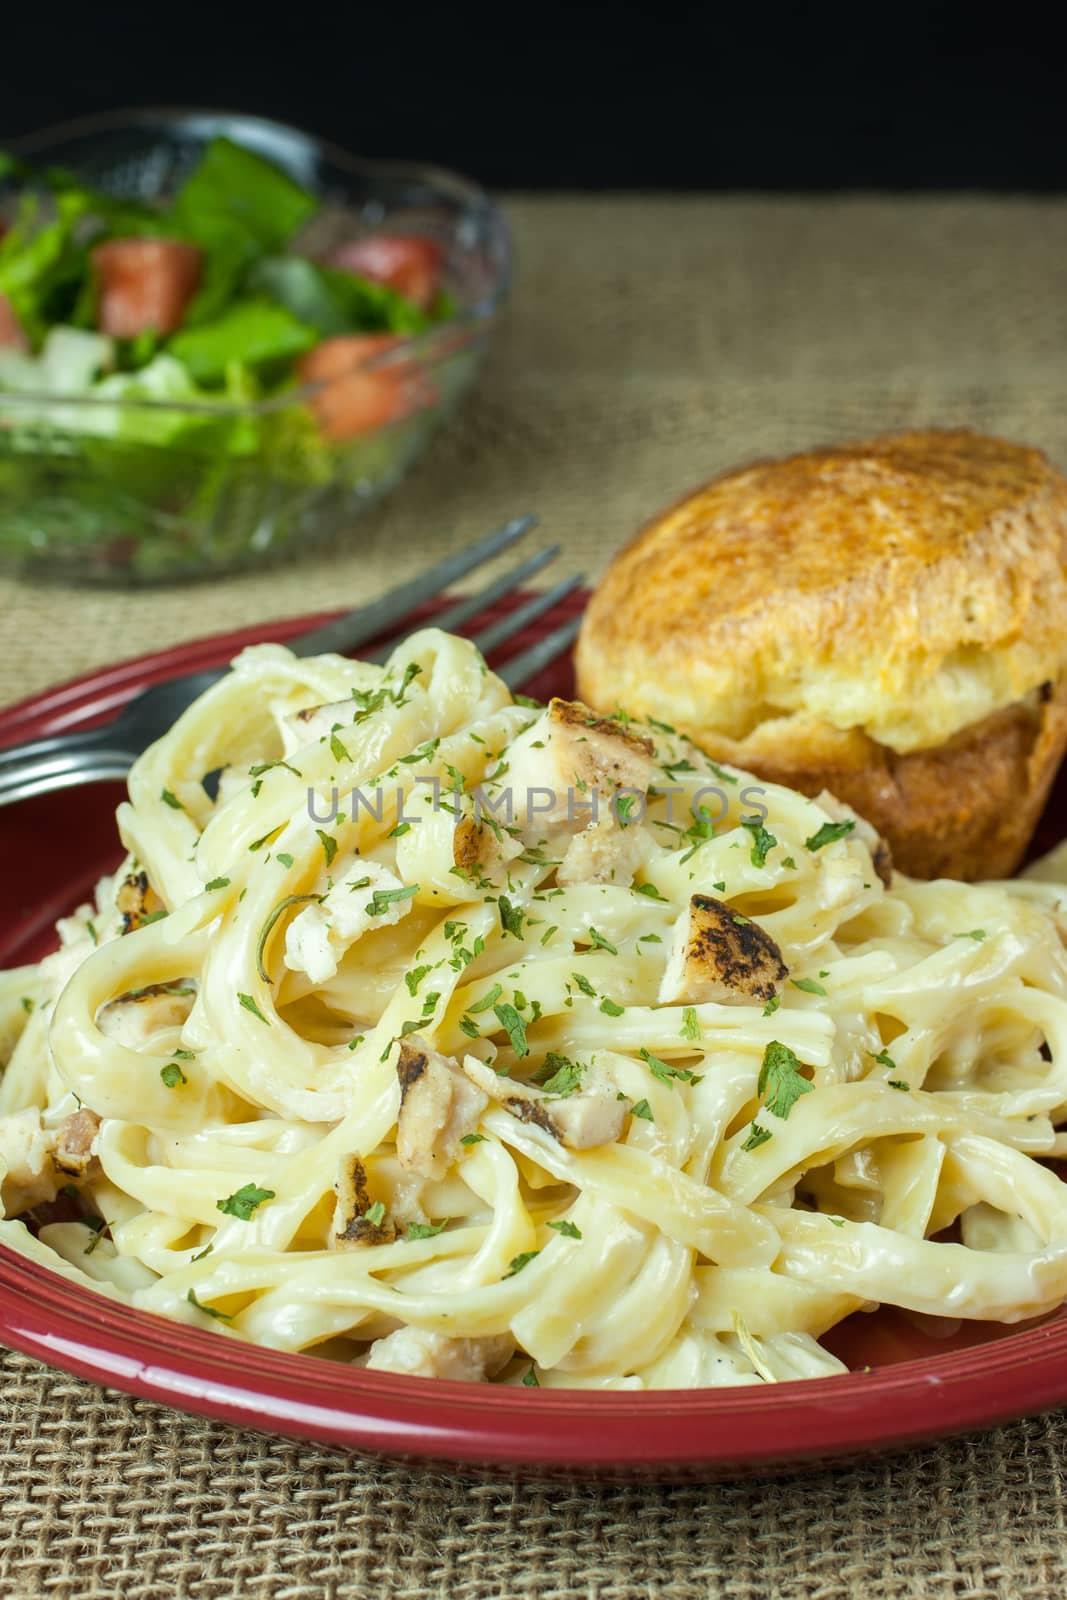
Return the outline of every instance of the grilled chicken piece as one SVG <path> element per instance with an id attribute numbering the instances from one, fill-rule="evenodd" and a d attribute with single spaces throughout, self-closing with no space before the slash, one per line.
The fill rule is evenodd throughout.
<path id="1" fill-rule="evenodd" d="M 164 909 L 163 902 L 149 884 L 147 874 L 142 870 L 129 873 L 122 881 L 115 892 L 115 905 L 122 918 L 122 933 L 127 934 L 142 926 L 153 914 Z"/>
<path id="2" fill-rule="evenodd" d="M 328 702 L 303 708 L 282 718 L 282 731 L 286 736 L 287 754 L 303 746 L 328 736 L 331 732 L 351 726 L 357 709 L 352 698 L 335 702 Z"/>
<path id="3" fill-rule="evenodd" d="M 106 1036 L 129 1048 L 137 1048 L 161 1029 L 182 1027 L 196 997 L 191 988 L 186 993 L 171 985 L 153 985 L 142 990 L 123 995 L 102 1008 L 97 1018 L 97 1025 Z"/>
<path id="4" fill-rule="evenodd" d="M 700 894 L 692 896 L 689 908 L 678 917 L 658 997 L 661 1004 L 708 1001 L 749 1004 L 769 1001 L 789 973 L 776 942 L 755 922 L 735 912 L 722 901 Z"/>
<path id="5" fill-rule="evenodd" d="M 462 815 L 456 823 L 453 838 L 453 852 L 454 864 L 465 871 L 483 871 L 501 862 L 512 860 L 523 851 L 523 845 L 498 825 L 499 832 L 472 815 Z"/>
<path id="6" fill-rule="evenodd" d="M 42 1201 L 52 1199 L 56 1191 L 55 1172 L 51 1158 L 54 1145 L 54 1135 L 41 1127 L 40 1112 L 37 1107 L 28 1107 L 16 1113 L 0 1116 L 0 1180 L 3 1192 L 3 1209 L 9 1217 Z"/>
<path id="7" fill-rule="evenodd" d="M 401 1327 L 373 1343 L 365 1364 L 367 1369 L 416 1376 L 482 1383 L 503 1369 L 514 1354 L 515 1340 L 507 1334 L 475 1338 L 459 1338 L 413 1327 Z"/>
<path id="8" fill-rule="evenodd" d="M 82 1178 L 86 1175 L 95 1158 L 95 1143 L 100 1127 L 100 1119 L 94 1112 L 83 1107 L 65 1119 L 57 1131 L 53 1158 L 56 1166 L 63 1173 L 72 1177 Z"/>
<path id="9" fill-rule="evenodd" d="M 574 884 L 595 883 L 631 884 L 636 870 L 646 858 L 650 842 L 649 830 L 637 825 L 622 827 L 614 820 L 606 822 L 602 820 L 576 834 L 569 843 L 556 874 L 557 885 L 563 887 Z"/>
<path id="10" fill-rule="evenodd" d="M 499 1074 L 475 1057 L 468 1055 L 463 1062 L 463 1070 L 475 1085 L 517 1119 L 540 1127 L 568 1149 L 587 1149 L 613 1142 L 620 1136 L 629 1112 L 627 1104 L 618 1099 L 614 1086 L 591 1084 L 589 1088 L 564 1097 L 551 1095 L 534 1085 L 512 1080 Z"/>
<path id="11" fill-rule="evenodd" d="M 401 1088 L 401 1104 L 398 1116 L 396 1146 L 399 1165 L 428 1178 L 444 1177 L 462 1138 L 475 1131 L 488 1097 L 464 1075 L 455 1061 L 437 1052 L 416 1034 L 402 1040 L 396 1071 Z"/>
<path id="12" fill-rule="evenodd" d="M 366 1170 L 361 1160 L 354 1154 L 341 1159 L 334 1187 L 337 1196 L 333 1224 L 332 1244 L 343 1249 L 392 1243 L 398 1234 L 394 1221 L 384 1218 L 377 1223 L 365 1214 L 372 1209 L 367 1187 Z"/>
<path id="13" fill-rule="evenodd" d="M 508 777 L 513 791 L 516 816 L 520 821 L 555 824 L 597 820 L 621 789 L 644 796 L 654 775 L 654 751 L 651 742 L 613 719 L 599 716 L 582 703 L 553 698 L 536 722 L 514 741 L 508 753 Z"/>
<path id="14" fill-rule="evenodd" d="M 285 944 L 285 964 L 292 970 L 306 973 L 313 983 L 324 983 L 336 974 L 340 958 L 348 948 L 368 931 L 394 925 L 410 912 L 413 898 L 391 899 L 406 887 L 392 871 L 374 862 L 358 859 L 347 868 L 344 879 L 334 885 L 321 902 L 309 905 L 294 918 L 287 929 Z"/>
<path id="15" fill-rule="evenodd" d="M 822 790 L 814 801 L 835 821 L 851 820 L 856 823 L 851 836 L 863 841 L 870 853 L 875 871 L 882 882 L 887 888 L 891 886 L 893 867 L 890 845 L 869 822 L 827 790 Z"/>

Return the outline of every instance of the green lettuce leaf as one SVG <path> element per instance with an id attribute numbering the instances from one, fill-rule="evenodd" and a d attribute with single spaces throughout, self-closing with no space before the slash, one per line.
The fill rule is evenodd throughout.
<path id="1" fill-rule="evenodd" d="M 172 356 L 185 364 L 194 382 L 211 385 L 222 381 L 228 368 L 236 362 L 253 369 L 277 368 L 307 351 L 318 341 L 317 331 L 296 318 L 283 306 L 263 297 L 234 304 L 210 322 L 181 330 L 169 340 L 169 349 Z"/>
<path id="2" fill-rule="evenodd" d="M 258 246 L 258 253 L 272 253 L 281 249 L 318 209 L 318 201 L 270 162 L 222 137 L 211 142 L 194 171 L 175 195 L 169 218 L 192 242 L 199 242 L 206 228 L 205 244 L 210 246 L 217 218 L 227 218 L 239 224 Z"/>

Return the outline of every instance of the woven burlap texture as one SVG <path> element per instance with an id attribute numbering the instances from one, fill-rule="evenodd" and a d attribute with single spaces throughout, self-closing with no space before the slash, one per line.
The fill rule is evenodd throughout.
<path id="1" fill-rule="evenodd" d="M 721 467 L 750 456 L 909 423 L 962 422 L 1039 444 L 1067 465 L 1067 202 L 993 199 L 569 198 L 511 203 L 522 269 L 511 313 L 499 334 L 479 392 L 400 491 L 326 550 L 239 578 L 133 594 L 0 582 L 0 699 L 9 701 L 102 662 L 221 628 L 366 598 L 447 548 L 525 509 L 541 513 L 544 537 L 564 543 L 560 569 L 595 571 L 645 514 Z M 483 1484 L 331 1455 L 189 1419 L 98 1390 L 9 1354 L 0 1359 L 0 1600 L 186 1597 L 190 1600 L 317 1600 L 321 1597 L 582 1600 L 838 1600 L 1035 1600 L 1067 1594 L 1062 1468 L 1067 1426 L 1057 1414 L 886 1461 L 768 1483 L 666 1488 Z"/>

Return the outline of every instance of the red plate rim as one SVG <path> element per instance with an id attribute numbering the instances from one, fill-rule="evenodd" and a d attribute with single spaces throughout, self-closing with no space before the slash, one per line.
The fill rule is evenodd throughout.
<path id="1" fill-rule="evenodd" d="M 910 1445 L 1028 1415 L 1067 1401 L 1067 1318 L 1057 1318 L 967 1349 L 830 1378 L 720 1389 L 606 1393 L 479 1386 L 370 1373 L 310 1356 L 281 1353 L 240 1342 L 238 1353 L 228 1336 L 141 1312 L 85 1289 L 0 1244 L 0 1340 L 55 1368 L 189 1412 L 332 1446 L 465 1468 L 650 1478 L 739 1476 L 837 1460 Z M 179 672 L 220 663 L 246 645 L 267 639 L 283 641 L 337 613 L 318 613 L 235 630 L 145 655 L 80 677 L 0 711 L 0 746 L 100 719 L 143 686 Z M 432 617 L 436 602 L 421 609 L 414 621 Z M 571 599 L 571 615 L 582 609 L 584 598 Z"/>

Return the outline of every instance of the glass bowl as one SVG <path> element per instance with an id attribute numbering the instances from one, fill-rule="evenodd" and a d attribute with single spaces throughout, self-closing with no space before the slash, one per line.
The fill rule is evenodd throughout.
<path id="1" fill-rule="evenodd" d="M 222 135 L 272 161 L 320 199 L 322 206 L 300 243 L 313 253 L 381 228 L 429 235 L 443 250 L 443 285 L 455 310 L 451 318 L 363 360 L 358 371 L 393 368 L 414 400 L 403 418 L 339 443 L 323 437 L 311 408 L 329 380 L 296 386 L 265 400 L 182 403 L 0 391 L 0 565 L 34 576 L 138 582 L 214 573 L 243 566 L 342 529 L 400 479 L 472 382 L 510 282 L 511 252 L 507 224 L 484 192 L 467 180 L 437 168 L 358 161 L 329 144 L 280 124 L 249 116 L 181 110 L 147 110 L 111 114 L 64 124 L 17 142 L 17 153 L 37 166 L 66 168 L 95 189 L 144 202 L 163 199 L 184 179 L 211 140 Z"/>

